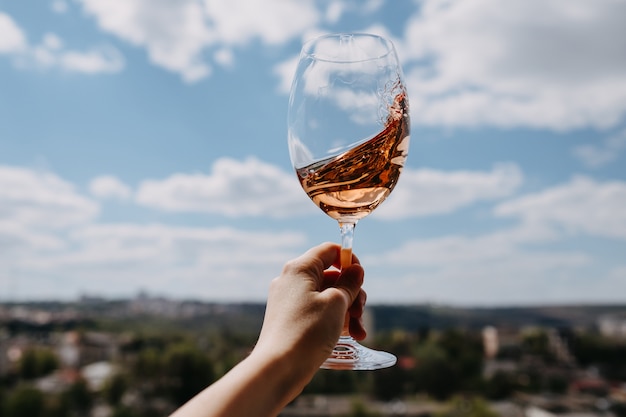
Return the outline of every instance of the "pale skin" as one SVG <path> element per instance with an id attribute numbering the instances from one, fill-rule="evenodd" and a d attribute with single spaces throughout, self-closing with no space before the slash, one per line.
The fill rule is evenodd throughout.
<path id="1" fill-rule="evenodd" d="M 251 354 L 220 379 L 197 395 L 175 412 L 171 417 L 265 417 L 276 416 L 285 406 L 299 395 L 331 352 L 342 331 L 347 310 L 350 320 L 350 333 L 356 340 L 362 340 L 366 334 L 361 320 L 366 294 L 361 288 L 364 273 L 356 256 L 352 257 L 353 264 L 339 272 L 336 268 L 340 268 L 340 247 L 332 243 L 325 243 L 311 249 L 299 257 L 286 263 L 280 276 L 273 280 L 270 287 L 264 321 L 259 338 Z"/>

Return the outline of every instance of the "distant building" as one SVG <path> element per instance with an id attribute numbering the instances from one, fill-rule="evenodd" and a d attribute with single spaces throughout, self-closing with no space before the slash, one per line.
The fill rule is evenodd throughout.
<path id="1" fill-rule="evenodd" d="M 499 349 L 499 343 L 498 332 L 496 328 L 492 326 L 488 326 L 483 329 L 482 334 L 483 344 L 484 350 L 484 354 L 487 359 L 495 358 L 498 353 Z"/>
<path id="2" fill-rule="evenodd" d="M 497 328 L 493 326 L 485 326 L 482 331 L 482 338 L 484 354 L 485 358 L 490 359 L 496 358 L 502 351 L 519 346 L 520 342 L 520 337 L 517 329 L 509 328 Z"/>
<path id="3" fill-rule="evenodd" d="M 74 331 L 69 331 L 64 334 L 57 347 L 57 353 L 61 362 L 62 367 L 75 369 L 96 362 L 106 361 L 116 357 L 118 350 L 117 342 L 113 335 L 97 332 L 89 332 L 81 333 Z"/>
<path id="4" fill-rule="evenodd" d="M 613 338 L 626 339 L 626 311 L 621 313 L 609 314 L 601 316 L 598 320 L 598 325 L 600 333 L 604 336 Z"/>
<path id="5" fill-rule="evenodd" d="M 80 371 L 88 386 L 93 391 L 99 391 L 103 389 L 106 383 L 116 372 L 114 365 L 111 362 L 105 361 L 97 362 L 84 366 Z"/>
<path id="6" fill-rule="evenodd" d="M 57 348 L 57 354 L 63 368 L 78 368 L 79 366 L 80 355 L 79 342 L 79 334 L 75 331 L 70 331 L 65 333 L 64 333 Z"/>

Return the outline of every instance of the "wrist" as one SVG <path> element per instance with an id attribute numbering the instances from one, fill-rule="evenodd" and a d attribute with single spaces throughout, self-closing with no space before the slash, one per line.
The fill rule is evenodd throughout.
<path id="1" fill-rule="evenodd" d="M 282 404 L 286 405 L 298 396 L 314 376 L 318 368 L 317 366 L 312 366 L 310 361 L 294 352 L 269 349 L 265 347 L 257 346 L 246 360 L 251 362 L 253 367 L 259 367 L 265 370 L 264 375 L 268 376 L 265 382 L 273 387 L 273 390 L 276 394 L 276 400 Z"/>

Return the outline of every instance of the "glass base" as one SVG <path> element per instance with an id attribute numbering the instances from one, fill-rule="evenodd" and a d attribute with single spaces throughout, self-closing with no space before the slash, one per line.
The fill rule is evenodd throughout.
<path id="1" fill-rule="evenodd" d="M 341 336 L 331 355 L 321 366 L 322 369 L 343 370 L 374 370 L 386 368 L 392 366 L 396 363 L 397 359 L 394 355 L 386 352 L 374 350 L 361 345 L 351 337 Z"/>

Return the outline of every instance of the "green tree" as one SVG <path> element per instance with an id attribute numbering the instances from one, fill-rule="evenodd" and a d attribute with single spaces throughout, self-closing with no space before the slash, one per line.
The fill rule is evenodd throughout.
<path id="1" fill-rule="evenodd" d="M 624 359 L 626 356 L 626 342 L 619 340 L 606 338 L 599 335 L 582 333 L 576 335 L 573 339 L 571 345 L 572 352 L 580 365 L 585 366 L 594 366 L 601 370 L 604 377 L 614 380 L 626 380 L 626 362 Z"/>
<path id="2" fill-rule="evenodd" d="M 455 393 L 477 391 L 482 387 L 483 346 L 479 335 L 471 332 L 454 329 L 448 329 L 440 333 L 430 333 L 428 339 L 424 342 L 419 344 L 415 352 L 416 366 L 413 374 L 415 382 L 415 389 L 428 394 L 439 400 L 443 400 Z"/>
<path id="3" fill-rule="evenodd" d="M 376 339 L 376 345 L 383 350 L 394 353 L 398 358 L 398 363 L 394 366 L 372 373 L 373 384 L 371 392 L 375 398 L 382 400 L 387 401 L 399 398 L 407 394 L 412 394 L 416 392 L 416 385 L 411 363 L 415 356 L 415 350 L 422 337 L 428 333 L 411 333 L 404 330 L 395 329 L 392 331 L 380 334 Z M 406 359 L 406 366 L 402 365 Z"/>
<path id="4" fill-rule="evenodd" d="M 18 364 L 19 372 L 20 377 L 27 380 L 32 379 L 38 376 L 37 363 L 37 359 L 35 351 L 33 349 L 29 349 L 24 351 L 20 359 Z"/>
<path id="5" fill-rule="evenodd" d="M 410 394 L 415 392 L 414 379 L 411 371 L 404 369 L 397 365 L 386 369 L 384 369 L 373 373 L 373 382 L 372 393 L 374 397 L 381 400 L 388 401 L 401 397 L 406 394 Z"/>
<path id="6" fill-rule="evenodd" d="M 38 390 L 31 386 L 23 385 L 16 388 L 6 400 L 3 415 L 3 417 L 44 417 L 44 395 Z"/>
<path id="7" fill-rule="evenodd" d="M 55 395 L 47 398 L 45 408 L 45 413 L 44 413 L 46 417 L 66 417 L 71 415 L 71 408 L 68 400 L 65 395 Z"/>
<path id="8" fill-rule="evenodd" d="M 343 394 L 352 393 L 356 390 L 357 382 L 357 377 L 356 372 L 329 370 L 323 369 L 317 372 L 309 384 L 305 387 L 304 392 L 306 393 L 327 394 Z"/>
<path id="9" fill-rule="evenodd" d="M 451 399 L 446 405 L 444 409 L 434 414 L 434 417 L 496 417 L 499 415 L 492 410 L 491 410 L 488 405 L 483 399 L 478 397 L 470 398 L 466 398 L 458 396 Z"/>
<path id="10" fill-rule="evenodd" d="M 93 404 L 93 396 L 84 380 L 79 380 L 70 386 L 64 394 L 64 399 L 72 410 L 76 411 L 78 415 L 87 415 Z"/>
<path id="11" fill-rule="evenodd" d="M 459 390 L 460 386 L 459 376 L 447 355 L 445 350 L 440 347 L 435 341 L 429 340 L 428 342 L 420 346 L 416 353 L 417 365 L 414 371 L 414 377 L 417 390 L 428 394 L 439 400 L 443 400 Z"/>
<path id="12" fill-rule="evenodd" d="M 32 348 L 25 351 L 19 361 L 19 376 L 25 379 L 32 379 L 49 374 L 58 367 L 58 359 L 55 353 L 49 349 L 43 348 Z"/>
<path id="13" fill-rule="evenodd" d="M 104 387 L 104 396 L 106 400 L 110 405 L 115 406 L 119 404 L 124 394 L 128 388 L 128 382 L 125 376 L 121 374 L 115 374 L 107 381 Z"/>
<path id="14" fill-rule="evenodd" d="M 380 415 L 379 413 L 369 410 L 365 403 L 360 400 L 356 400 L 352 402 L 351 409 L 350 413 L 344 417 L 379 417 Z"/>
<path id="15" fill-rule="evenodd" d="M 484 388 L 484 393 L 489 399 L 498 400 L 509 398 L 519 386 L 517 382 L 517 375 L 512 373 L 498 371 L 489 379 L 485 381 Z"/>
<path id="16" fill-rule="evenodd" d="M 176 405 L 182 405 L 204 388 L 209 385 L 214 381 L 214 374 L 212 364 L 207 355 L 196 347 L 188 343 L 186 344 L 178 344 L 170 347 L 166 352 L 164 364 L 164 370 L 170 394 Z"/>
<path id="17" fill-rule="evenodd" d="M 145 381 L 148 380 L 153 380 L 158 378 L 161 372 L 163 363 L 162 358 L 163 352 L 151 347 L 140 350 L 138 354 L 132 370 L 134 375 L 137 379 Z"/>
<path id="18" fill-rule="evenodd" d="M 111 416 L 112 417 L 137 417 L 140 415 L 131 409 L 131 408 L 123 406 L 119 406 L 114 409 L 114 410 Z"/>
<path id="19" fill-rule="evenodd" d="M 483 360 L 483 351 L 482 338 L 477 334 L 456 329 L 449 329 L 444 332 L 438 340 L 438 344 L 445 352 L 447 358 L 455 372 L 459 381 L 459 388 L 466 390 L 472 390 L 479 386 L 482 378 Z"/>
<path id="20" fill-rule="evenodd" d="M 536 329 L 526 332 L 522 337 L 522 349 L 526 352 L 542 359 L 547 363 L 551 363 L 555 361 L 555 358 L 550 349 L 549 339 L 546 331 L 542 329 Z"/>

